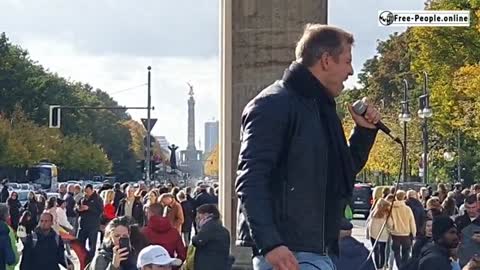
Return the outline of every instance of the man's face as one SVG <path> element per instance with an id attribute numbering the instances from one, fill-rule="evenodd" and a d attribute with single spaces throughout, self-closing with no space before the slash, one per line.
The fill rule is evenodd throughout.
<path id="1" fill-rule="evenodd" d="M 349 76 L 353 75 L 352 58 L 351 50 L 352 46 L 344 44 L 343 47 L 343 52 L 337 57 L 332 56 L 334 55 L 329 55 L 326 57 L 326 61 L 324 61 L 324 69 L 327 73 L 326 76 L 325 81 L 322 81 L 329 91 L 331 96 L 335 97 L 339 96 L 344 88 L 344 84 L 343 83 L 347 80 Z"/>
<path id="2" fill-rule="evenodd" d="M 46 231 L 50 230 L 52 228 L 53 222 L 51 215 L 46 214 L 42 214 L 40 218 L 40 226 L 41 230 Z"/>
<path id="3" fill-rule="evenodd" d="M 61 185 L 59 188 L 60 193 L 66 193 L 66 186 L 65 185 Z"/>
<path id="4" fill-rule="evenodd" d="M 467 204 L 466 202 L 465 207 L 465 209 L 467 213 L 470 218 L 474 218 L 478 217 L 479 214 L 478 209 L 479 211 L 478 204 L 479 203 Z"/>
<path id="5" fill-rule="evenodd" d="M 428 220 L 427 222 L 426 220 L 426 227 L 425 229 L 427 238 L 428 237 L 432 237 L 432 220 Z"/>
<path id="6" fill-rule="evenodd" d="M 93 189 L 91 188 L 85 188 L 85 193 L 87 197 L 90 197 L 93 193 Z"/>
<path id="7" fill-rule="evenodd" d="M 441 240 L 442 241 L 444 246 L 449 249 L 453 249 L 457 247 L 459 243 L 459 239 L 458 235 L 457 230 L 456 228 L 452 228 L 444 234 Z"/>

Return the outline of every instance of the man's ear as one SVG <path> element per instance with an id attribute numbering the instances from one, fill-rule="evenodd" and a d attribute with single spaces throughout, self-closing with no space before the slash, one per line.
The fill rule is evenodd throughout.
<path id="1" fill-rule="evenodd" d="M 328 52 L 324 52 L 319 59 L 316 64 L 321 66 L 320 67 L 324 70 L 327 70 L 331 60 L 330 54 Z"/>

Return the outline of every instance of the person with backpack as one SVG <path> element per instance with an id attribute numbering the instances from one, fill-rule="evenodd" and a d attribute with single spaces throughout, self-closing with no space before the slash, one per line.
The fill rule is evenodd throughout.
<path id="1" fill-rule="evenodd" d="M 65 254 L 64 244 L 61 238 L 53 229 L 53 215 L 47 212 L 41 213 L 39 226 L 29 235 L 26 238 L 22 239 L 24 247 L 23 251 L 22 260 L 20 266 L 20 270 L 35 270 L 37 269 L 60 270 L 59 264 L 68 269 L 73 269 L 73 265 L 67 265 Z"/>

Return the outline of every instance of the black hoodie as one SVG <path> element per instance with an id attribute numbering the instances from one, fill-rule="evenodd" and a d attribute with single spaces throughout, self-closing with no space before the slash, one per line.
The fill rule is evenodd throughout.
<path id="1" fill-rule="evenodd" d="M 452 268 L 448 249 L 436 243 L 433 243 L 426 246 L 422 251 L 420 260 L 418 270 L 451 270 Z"/>

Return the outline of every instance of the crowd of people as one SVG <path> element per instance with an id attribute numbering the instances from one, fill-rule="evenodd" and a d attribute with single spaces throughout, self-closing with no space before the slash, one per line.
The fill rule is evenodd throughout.
<path id="1" fill-rule="evenodd" d="M 418 192 L 413 190 L 405 191 L 392 188 L 384 188 L 382 197 L 376 200 L 367 222 L 367 234 L 374 247 L 374 262 L 377 269 L 392 269 L 394 261 L 399 269 L 439 270 L 462 269 L 480 269 L 480 262 L 477 257 L 480 252 L 480 185 L 476 184 L 470 188 L 466 189 L 462 188 L 462 184 L 458 183 L 449 190 L 445 184 L 439 184 L 437 190 L 433 193 L 431 188 L 423 188 Z"/>
<path id="2" fill-rule="evenodd" d="M 30 191 L 27 202 L 22 206 L 15 191 L 10 191 L 5 203 L 0 203 L 0 269 L 14 269 L 18 264 L 21 270 L 40 269 L 60 269 L 59 264 L 68 269 L 73 269 L 71 250 L 68 239 L 75 239 L 85 252 L 84 269 L 94 270 L 173 269 L 230 269 L 234 259 L 230 254 L 230 233 L 222 226 L 218 207 L 218 187 L 201 183 L 195 187 L 178 188 L 171 185 L 148 187 L 144 184 L 104 184 L 97 191 L 90 183 L 83 187 L 77 184 L 59 184 L 58 195 L 47 198 L 46 193 Z M 24 245 L 20 253 L 17 248 L 19 241 Z"/>

